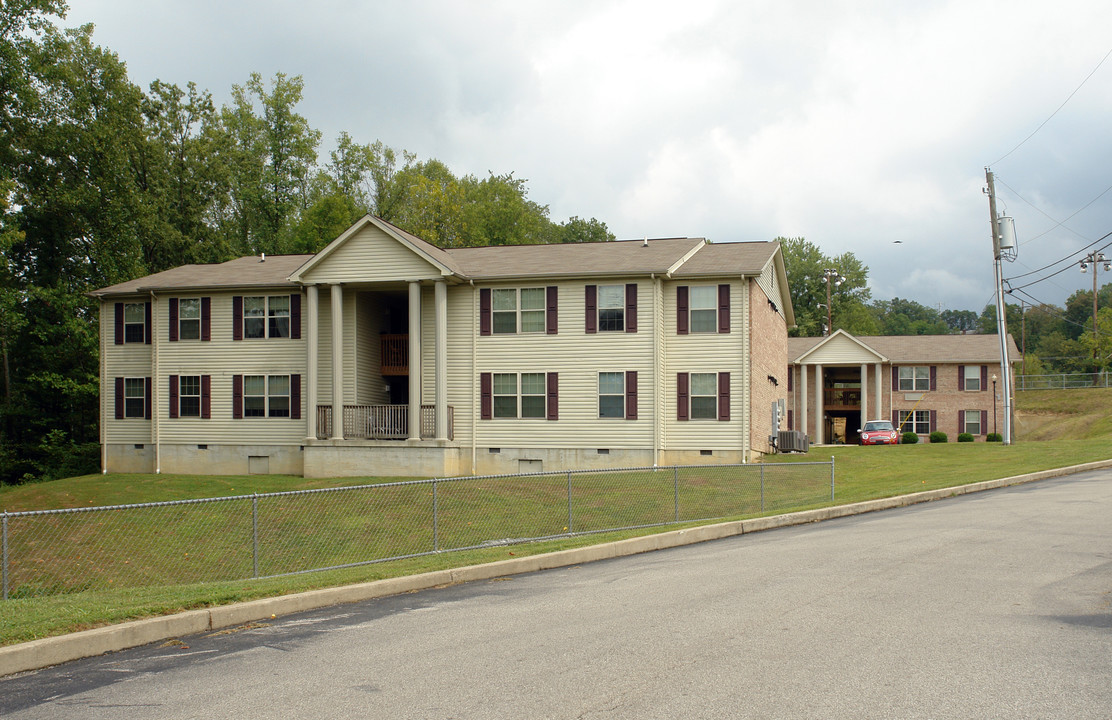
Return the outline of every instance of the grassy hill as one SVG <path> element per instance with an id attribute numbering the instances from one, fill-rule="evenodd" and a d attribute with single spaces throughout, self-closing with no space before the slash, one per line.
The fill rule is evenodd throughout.
<path id="1" fill-rule="evenodd" d="M 1017 393 L 1015 437 L 1017 441 L 1050 441 L 1062 439 L 1097 439 L 1112 436 L 1112 388 L 1082 388 L 1076 389 L 1026 391 Z"/>

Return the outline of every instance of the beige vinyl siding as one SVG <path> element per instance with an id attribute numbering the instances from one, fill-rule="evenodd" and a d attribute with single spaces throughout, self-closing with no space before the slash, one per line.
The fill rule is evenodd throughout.
<path id="1" fill-rule="evenodd" d="M 778 311 L 781 316 L 785 316 L 783 295 L 775 269 L 775 260 L 771 259 L 766 265 L 762 271 L 761 275 L 756 278 L 756 284 L 763 290 L 766 297 L 776 304 Z"/>
<path id="2" fill-rule="evenodd" d="M 354 329 L 355 351 L 355 396 L 357 404 L 385 404 L 389 399 L 381 373 L 381 345 L 380 334 L 383 322 L 382 296 L 377 293 L 357 293 L 355 302 L 357 322 Z"/>
<path id="3" fill-rule="evenodd" d="M 821 364 L 825 365 L 842 364 L 849 364 L 858 365 L 862 363 L 875 363 L 878 359 L 876 355 L 844 335 L 837 335 L 829 339 L 824 345 L 808 355 L 807 360 L 808 364 Z"/>
<path id="4" fill-rule="evenodd" d="M 654 437 L 653 396 L 654 369 L 653 336 L 654 315 L 652 282 L 646 278 L 638 280 L 638 333 L 602 332 L 588 335 L 585 331 L 585 282 L 529 282 L 483 286 L 512 288 L 558 286 L 558 334 L 524 334 L 479 336 L 477 322 L 470 331 L 476 334 L 476 363 L 470 378 L 454 374 L 450 397 L 476 397 L 479 372 L 504 373 L 559 372 L 559 419 L 555 421 L 536 419 L 502 419 L 478 420 L 476 445 L 480 448 L 496 447 L 519 448 L 538 447 L 588 449 L 651 449 Z M 600 419 L 598 415 L 598 372 L 638 371 L 638 420 Z M 627 284 L 627 279 L 602 280 L 590 284 Z M 460 413 L 457 408 L 457 438 Z"/>
<path id="5" fill-rule="evenodd" d="M 354 236 L 338 247 L 327 257 L 305 274 L 302 280 L 307 283 L 357 282 L 362 281 L 384 282 L 423 279 L 439 277 L 441 273 L 436 267 L 375 226 L 367 225 Z"/>
<path id="6" fill-rule="evenodd" d="M 299 444 L 304 441 L 306 430 L 306 302 L 302 299 L 302 339 L 277 338 L 233 340 L 232 295 L 289 295 L 289 289 L 278 290 L 207 294 L 211 299 L 211 341 L 195 340 L 168 342 L 165 330 L 168 324 L 168 296 L 160 296 L 156 309 L 159 372 L 156 379 L 158 404 L 152 411 L 158 413 L 159 441 L 163 443 L 234 444 Z M 302 419 L 280 418 L 233 418 L 233 375 L 302 375 Z M 169 375 L 211 375 L 211 418 L 169 418 Z M 181 297 L 197 297 L 193 294 Z"/>
<path id="7" fill-rule="evenodd" d="M 152 421 L 139 418 L 115 419 L 115 377 L 152 377 L 152 345 L 135 343 L 115 345 L 115 301 L 102 301 L 100 309 L 100 329 L 104 351 L 105 375 L 101 392 L 103 397 L 101 418 L 104 443 L 152 443 Z M 147 302 L 151 299 L 147 296 L 138 298 L 128 298 L 125 302 Z M 152 404 L 152 416 L 157 409 Z M 159 326 L 153 317 L 152 324 Z"/>
<path id="8" fill-rule="evenodd" d="M 748 329 L 748 315 L 744 280 L 735 278 L 724 281 L 690 282 L 672 281 L 664 283 L 663 301 L 664 307 L 663 323 L 666 348 L 666 361 L 663 381 L 665 402 L 663 406 L 666 450 L 742 450 L 746 443 L 747 394 L 744 386 L 748 381 L 747 374 L 745 337 Z M 730 334 L 697 333 L 677 335 L 677 308 L 676 287 L 681 286 L 718 285 L 722 282 L 730 283 Z M 678 421 L 677 416 L 677 373 L 693 373 L 730 372 L 731 421 L 705 420 Z"/>
<path id="9" fill-rule="evenodd" d="M 343 380 L 342 399 L 345 404 L 356 404 L 357 350 L 357 326 L 356 321 L 357 293 L 346 287 L 343 293 L 343 336 L 342 341 L 343 363 Z M 317 401 L 319 405 L 330 405 L 332 401 L 332 308 L 330 288 L 321 288 L 319 302 L 320 316 L 318 330 L 318 380 Z"/>

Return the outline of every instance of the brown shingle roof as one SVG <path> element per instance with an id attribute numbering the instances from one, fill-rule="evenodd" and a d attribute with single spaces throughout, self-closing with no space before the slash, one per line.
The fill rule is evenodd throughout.
<path id="1" fill-rule="evenodd" d="M 907 363 L 999 363 L 1000 351 L 998 335 L 970 335 L 863 336 L 851 336 L 896 364 Z M 794 362 L 826 339 L 822 337 L 788 338 L 788 351 L 789 361 Z M 1015 362 L 1020 356 L 1013 337 L 1009 334 L 1009 359 Z"/>
<path id="2" fill-rule="evenodd" d="M 612 242 L 506 246 L 452 249 L 447 251 L 458 264 L 464 276 L 479 279 L 565 275 L 609 275 L 666 273 L 689 252 L 705 243 L 701 238 L 648 239 L 647 248 L 643 241 L 616 241 Z"/>
<path id="3" fill-rule="evenodd" d="M 673 274 L 676 277 L 739 275 L 758 275 L 773 257 L 777 247 L 776 242 L 728 242 L 730 243 L 709 244 L 702 248 Z"/>
<path id="4" fill-rule="evenodd" d="M 312 257 L 312 255 L 279 255 L 266 257 L 264 262 L 259 256 L 244 257 L 217 264 L 197 264 L 185 265 L 90 292 L 95 297 L 130 294 L 155 290 L 244 288 L 261 287 L 297 287 L 287 279 L 294 271 Z"/>

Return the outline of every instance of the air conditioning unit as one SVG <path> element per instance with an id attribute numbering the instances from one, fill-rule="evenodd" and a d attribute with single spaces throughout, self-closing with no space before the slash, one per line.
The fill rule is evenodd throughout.
<path id="1" fill-rule="evenodd" d="M 809 449 L 809 440 L 806 434 L 801 431 L 795 430 L 789 431 L 779 431 L 777 435 L 777 447 L 779 452 L 794 452 L 807 453 Z"/>

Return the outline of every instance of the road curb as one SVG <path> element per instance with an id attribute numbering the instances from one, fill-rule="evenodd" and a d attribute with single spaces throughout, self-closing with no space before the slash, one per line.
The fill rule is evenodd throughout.
<path id="1" fill-rule="evenodd" d="M 166 640 L 328 606 L 361 601 L 449 585 L 546 570 L 720 539 L 739 535 L 884 510 L 1099 469 L 1112 468 L 1112 459 L 947 488 L 850 504 L 676 530 L 602 544 L 463 567 L 256 600 L 128 622 L 60 636 L 50 637 L 0 648 L 0 677 Z"/>

